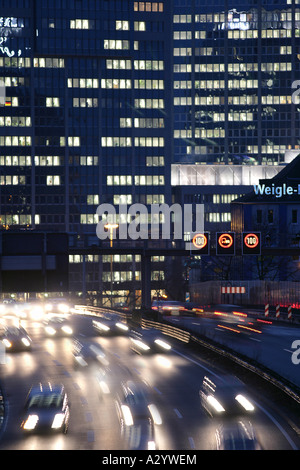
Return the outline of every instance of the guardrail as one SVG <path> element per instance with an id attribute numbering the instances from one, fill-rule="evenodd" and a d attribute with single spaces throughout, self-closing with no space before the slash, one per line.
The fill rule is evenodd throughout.
<path id="1" fill-rule="evenodd" d="M 243 357 L 237 353 L 212 342 L 199 337 L 193 332 L 181 327 L 175 327 L 167 322 L 166 317 L 160 322 L 147 319 L 141 317 L 140 327 L 149 328 L 154 328 L 158 329 L 163 333 L 180 341 L 195 347 L 199 346 L 203 347 L 236 363 L 242 367 L 254 373 L 275 386 L 285 393 L 291 398 L 300 404 L 300 391 L 297 386 L 278 376 L 275 372 L 268 369 L 262 364 L 254 364 L 247 358 Z M 75 305 L 75 313 L 82 314 L 86 314 L 98 316 L 104 316 L 108 314 L 117 314 L 129 324 L 132 320 L 132 314 L 129 312 L 122 312 L 111 309 L 91 306 Z"/>

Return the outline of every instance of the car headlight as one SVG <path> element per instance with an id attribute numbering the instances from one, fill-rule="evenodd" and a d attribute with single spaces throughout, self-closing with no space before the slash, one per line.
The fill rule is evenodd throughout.
<path id="1" fill-rule="evenodd" d="M 6 348 L 10 348 L 12 345 L 12 344 L 9 340 L 5 338 L 4 340 L 3 338 L 3 342 Z"/>
<path id="2" fill-rule="evenodd" d="M 95 326 L 100 329 L 104 331 L 108 331 L 111 329 L 108 326 L 100 322 L 95 322 Z"/>
<path id="3" fill-rule="evenodd" d="M 211 395 L 208 395 L 207 400 L 210 405 L 218 412 L 224 412 L 225 410 L 221 404 L 216 398 Z"/>
<path id="4" fill-rule="evenodd" d="M 30 342 L 27 338 L 23 337 L 21 341 L 22 341 L 23 344 L 27 347 L 31 346 L 30 345 Z"/>
<path id="5" fill-rule="evenodd" d="M 148 441 L 148 446 L 147 444 L 148 450 L 155 450 L 156 448 L 156 446 L 155 441 Z"/>
<path id="6" fill-rule="evenodd" d="M 154 342 L 159 346 L 166 350 L 170 350 L 171 348 L 171 346 L 167 343 L 164 341 L 160 339 L 156 339 Z"/>
<path id="7" fill-rule="evenodd" d="M 55 335 L 56 331 L 53 327 L 49 326 L 47 326 L 46 325 L 45 330 L 47 333 L 48 334 L 52 336 Z"/>
<path id="8" fill-rule="evenodd" d="M 58 310 L 62 313 L 68 313 L 69 311 L 69 306 L 67 304 L 61 303 L 58 306 Z"/>
<path id="9" fill-rule="evenodd" d="M 146 344 L 140 340 L 134 339 L 132 339 L 133 343 L 137 346 L 145 351 L 151 350 L 150 349 L 150 347 Z"/>
<path id="10" fill-rule="evenodd" d="M 65 325 L 61 327 L 63 328 L 62 329 L 66 334 L 71 335 L 73 332 L 72 328 L 70 326 L 66 325 Z"/>
<path id="11" fill-rule="evenodd" d="M 110 394 L 110 389 L 108 385 L 105 381 L 101 380 L 100 382 L 99 380 L 99 386 L 103 394 Z"/>
<path id="12" fill-rule="evenodd" d="M 23 429 L 26 430 L 31 430 L 35 429 L 36 426 L 38 422 L 39 418 L 37 415 L 29 415 L 27 419 L 23 425 Z"/>
<path id="13" fill-rule="evenodd" d="M 117 322 L 116 325 L 117 327 L 124 330 L 124 331 L 128 331 L 129 328 L 123 323 L 119 322 Z"/>
<path id="14" fill-rule="evenodd" d="M 254 407 L 250 401 L 244 396 L 240 394 L 238 394 L 235 398 L 246 411 L 253 411 L 254 409 Z"/>
<path id="15" fill-rule="evenodd" d="M 125 425 L 130 426 L 134 425 L 133 424 L 133 419 L 130 408 L 126 405 L 122 405 L 121 407 L 122 413 L 124 420 Z"/>
<path id="16" fill-rule="evenodd" d="M 53 429 L 57 429 L 61 428 L 64 422 L 65 415 L 62 413 L 57 413 L 54 418 L 51 428 Z"/>
<path id="17" fill-rule="evenodd" d="M 147 405 L 149 410 L 155 425 L 161 425 L 162 423 L 162 419 L 159 412 L 157 408 L 154 404 Z"/>

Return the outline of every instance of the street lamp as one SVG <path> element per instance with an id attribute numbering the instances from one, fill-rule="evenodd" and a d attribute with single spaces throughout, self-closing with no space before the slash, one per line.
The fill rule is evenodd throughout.
<path id="1" fill-rule="evenodd" d="M 110 261 L 110 275 L 111 301 L 111 309 L 113 306 L 113 255 L 111 252 Z M 116 223 L 107 223 L 104 227 L 110 231 L 110 246 L 112 249 L 113 245 L 113 230 L 118 228 L 120 226 Z"/>

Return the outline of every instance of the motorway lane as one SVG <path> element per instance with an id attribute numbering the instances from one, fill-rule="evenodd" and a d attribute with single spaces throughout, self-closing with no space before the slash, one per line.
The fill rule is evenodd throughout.
<path id="1" fill-rule="evenodd" d="M 300 340 L 300 327 L 273 323 L 272 325 L 261 325 L 260 329 L 261 333 L 257 331 L 257 326 L 253 325 L 253 330 L 243 330 L 237 327 L 238 322 L 234 323 L 225 322 L 218 318 L 217 319 L 184 317 L 167 317 L 167 320 L 178 327 L 182 326 L 196 333 L 213 340 L 222 345 L 226 345 L 236 352 L 244 355 L 252 359 L 274 371 L 300 388 L 300 364 L 293 363 L 292 359 L 292 355 L 294 351 L 291 347 L 295 340 Z"/>
<path id="2" fill-rule="evenodd" d="M 105 400 L 100 399 L 96 385 L 94 372 L 87 373 L 82 371 L 74 370 L 71 352 L 71 340 L 67 338 L 52 339 L 44 338 L 40 326 L 27 328 L 35 340 L 32 353 L 10 354 L 8 363 L 2 367 L 2 375 L 9 402 L 9 413 L 7 425 L 0 444 L 0 449 L 71 449 L 91 449 L 108 450 L 121 449 L 125 446 L 120 436 L 120 429 L 115 410 L 113 396 Z M 163 419 L 163 424 L 156 427 L 159 450 L 215 449 L 215 433 L 218 423 L 207 416 L 201 408 L 198 394 L 200 384 L 204 374 L 213 368 L 211 364 L 191 355 L 190 351 L 185 347 L 176 346 L 176 352 L 170 355 L 138 356 L 130 351 L 128 338 L 117 337 L 113 338 L 95 338 L 105 350 L 106 356 L 111 366 L 119 371 L 121 367 L 125 375 L 146 381 L 151 388 L 153 399 L 158 407 Z M 68 435 L 43 436 L 34 435 L 23 438 L 19 428 L 22 407 L 29 387 L 38 380 L 62 381 L 69 392 L 71 403 L 71 416 Z M 299 440 L 286 421 L 275 411 L 269 411 L 268 398 L 255 418 L 255 427 L 263 448 L 270 449 L 283 449 L 300 448 Z M 79 332 L 91 333 L 89 319 L 77 317 L 75 322 Z M 262 397 L 258 395 L 256 399 L 258 403 L 262 403 Z"/>

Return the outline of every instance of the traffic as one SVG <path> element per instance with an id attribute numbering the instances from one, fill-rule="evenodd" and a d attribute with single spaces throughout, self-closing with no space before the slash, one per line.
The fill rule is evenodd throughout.
<path id="1" fill-rule="evenodd" d="M 2 406 L 0 414 L 0 448 L 10 450 L 194 450 L 296 450 L 300 448 L 299 429 L 299 404 L 267 382 L 209 353 L 203 354 L 190 348 L 188 344 L 168 335 L 152 326 L 147 328 L 126 321 L 124 316 L 103 311 L 97 314 L 64 307 L 62 312 L 58 305 L 42 312 L 34 305 L 33 312 L 26 307 L 4 312 L 1 316 L 2 337 L 1 374 Z M 20 343 L 14 343 L 7 333 L 13 328 L 22 332 Z"/>

